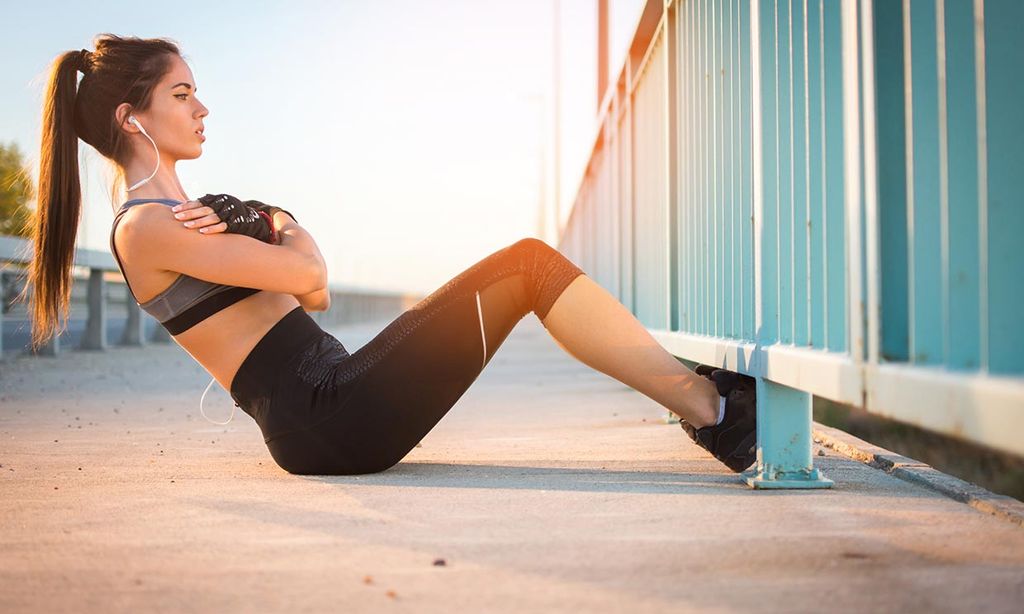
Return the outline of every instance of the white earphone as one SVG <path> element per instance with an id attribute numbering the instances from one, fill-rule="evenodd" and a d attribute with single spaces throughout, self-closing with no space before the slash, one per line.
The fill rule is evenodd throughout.
<path id="1" fill-rule="evenodd" d="M 157 158 L 157 162 L 152 174 L 148 177 L 138 182 L 134 185 L 126 189 L 127 192 L 130 192 L 144 184 L 153 178 L 159 169 L 160 163 L 160 159 L 159 150 L 155 142 L 148 134 L 139 121 L 133 116 L 133 115 L 129 115 L 128 122 L 134 124 L 142 133 L 146 138 L 150 140 L 153 145 Z"/>

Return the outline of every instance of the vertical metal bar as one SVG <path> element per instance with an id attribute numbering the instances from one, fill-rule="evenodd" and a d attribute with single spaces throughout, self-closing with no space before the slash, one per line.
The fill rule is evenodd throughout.
<path id="1" fill-rule="evenodd" d="M 948 217 L 947 224 L 949 271 L 947 283 L 948 293 L 949 352 L 947 367 L 959 370 L 977 370 L 980 363 L 980 337 L 978 303 L 979 287 L 978 239 L 977 128 L 974 13 L 973 3 L 955 1 L 943 3 L 945 111 L 946 157 L 943 167 L 948 175 L 947 197 Z"/>
<path id="2" fill-rule="evenodd" d="M 807 0 L 802 0 L 802 10 L 804 25 L 802 36 L 803 57 L 804 137 L 805 172 L 804 181 L 805 213 L 804 227 L 802 235 L 805 241 L 805 302 L 806 322 L 804 335 L 805 345 L 813 346 L 813 326 L 814 316 L 812 270 L 812 233 L 817 231 L 812 224 L 812 217 L 811 213 L 813 200 L 811 192 L 811 163 L 813 156 L 811 149 L 811 115 L 809 43 L 809 33 L 811 26 Z"/>
<path id="3" fill-rule="evenodd" d="M 792 316 L 790 322 L 792 341 L 795 345 L 806 345 L 808 340 L 809 309 L 807 303 L 808 295 L 808 273 L 809 267 L 807 255 L 808 243 L 807 210 L 808 205 L 807 182 L 808 157 L 807 150 L 807 102 L 806 47 L 807 17 L 805 9 L 805 0 L 790 0 L 790 47 L 792 87 L 792 119 L 791 123 L 792 139 L 792 176 L 791 263 L 791 304 Z"/>
<path id="4" fill-rule="evenodd" d="M 688 202 L 688 218 L 689 228 L 687 233 L 691 265 L 690 304 L 691 320 L 690 332 L 696 334 L 699 330 L 700 290 L 700 275 L 698 234 L 699 222 L 697 216 L 698 185 L 696 168 L 700 158 L 700 152 L 697 146 L 698 135 L 697 130 L 697 92 L 696 88 L 697 34 L 696 30 L 697 6 L 695 1 L 685 3 L 688 15 L 687 36 L 686 77 L 687 87 L 688 164 L 686 170 Z"/>
<path id="5" fill-rule="evenodd" d="M 679 157 L 679 105 L 678 50 L 679 43 L 677 26 L 678 18 L 678 5 L 670 5 L 663 13 L 663 47 L 662 76 L 664 91 L 663 100 L 666 122 L 662 132 L 667 136 L 663 153 L 666 157 L 664 168 L 666 173 L 668 193 L 666 200 L 667 214 L 669 273 L 668 298 L 668 329 L 675 331 L 680 329 L 679 317 L 680 313 L 680 246 Z"/>
<path id="6" fill-rule="evenodd" d="M 859 84 L 859 65 L 857 31 L 857 0 L 842 0 L 842 21 L 844 128 L 844 175 L 847 249 L 846 254 L 846 265 L 848 273 L 847 292 L 849 350 L 855 363 L 864 362 L 864 331 L 861 295 L 862 281 L 861 258 L 861 163 Z"/>
<path id="7" fill-rule="evenodd" d="M 760 8 L 761 0 L 750 0 L 750 48 L 751 82 L 750 93 L 751 102 L 752 182 L 753 234 L 754 288 L 753 306 L 754 316 L 754 337 L 757 342 L 763 339 L 762 333 L 765 316 L 763 305 L 763 258 L 762 251 L 764 227 L 764 174 L 762 153 L 763 143 L 762 119 L 763 115 L 761 73 Z M 758 435 L 760 439 L 760 429 Z"/>
<path id="8" fill-rule="evenodd" d="M 700 20 L 700 37 L 699 46 L 701 77 L 701 140 L 701 188 L 699 204 L 701 240 L 701 278 L 702 282 L 701 295 L 703 299 L 701 311 L 701 334 L 710 334 L 713 322 L 711 316 L 711 293 L 713 278 L 709 270 L 709 260 L 716 256 L 711 253 L 710 236 L 710 222 L 708 213 L 710 188 L 709 175 L 710 171 L 708 125 L 707 119 L 709 110 L 708 97 L 708 20 L 707 11 L 709 0 L 702 0 Z"/>
<path id="9" fill-rule="evenodd" d="M 826 103 L 826 65 L 827 61 L 825 42 L 826 18 L 824 0 L 819 0 L 820 29 L 819 36 L 820 78 L 821 88 L 820 100 L 821 116 L 821 224 L 822 242 L 823 282 L 824 289 L 823 298 L 823 330 L 822 349 L 832 349 L 830 318 L 834 315 L 830 312 L 830 284 L 835 282 L 830 278 L 828 207 L 829 200 L 828 169 L 828 126 L 827 117 L 829 112 Z"/>
<path id="10" fill-rule="evenodd" d="M 722 220 L 722 186 L 719 180 L 722 164 L 722 149 L 721 145 L 722 127 L 722 104 L 721 79 L 719 79 L 719 68 L 721 64 L 721 50 L 719 33 L 721 1 L 714 0 L 711 13 L 711 29 L 709 49 L 711 57 L 709 64 L 709 82 L 711 86 L 711 107 L 708 121 L 711 125 L 712 170 L 711 175 L 711 223 L 713 275 L 711 296 L 714 313 L 711 333 L 716 336 L 722 335 L 722 246 L 721 240 Z"/>
<path id="11" fill-rule="evenodd" d="M 977 163 L 978 181 L 979 269 L 980 371 L 987 372 L 989 368 L 989 318 L 988 299 L 989 295 L 988 238 L 988 194 L 987 127 L 985 52 L 985 17 L 984 0 L 974 0 L 975 42 L 975 60 L 977 107 Z"/>
<path id="12" fill-rule="evenodd" d="M 907 274 L 908 294 L 907 298 L 908 318 L 908 351 L 910 362 L 914 360 L 916 341 L 916 324 L 915 261 L 915 199 L 914 148 L 913 79 L 911 9 L 910 0 L 903 0 L 904 54 L 904 91 L 906 162 L 907 193 L 906 198 L 907 220 Z"/>
<path id="13" fill-rule="evenodd" d="M 752 42 L 743 25 L 750 29 L 750 2 L 737 0 L 740 18 L 737 27 L 737 38 L 739 42 L 740 74 L 740 109 L 739 113 L 740 131 L 741 223 L 741 248 L 743 271 L 743 282 L 741 286 L 741 295 L 743 330 L 743 338 L 750 340 L 756 339 L 754 312 L 755 306 L 754 287 L 756 272 L 754 265 L 754 221 L 751 171 L 753 156 L 751 133 L 752 118 L 756 113 L 749 103 L 751 88 L 751 71 Z"/>
<path id="14" fill-rule="evenodd" d="M 689 89 L 686 75 L 687 69 L 685 47 L 687 43 L 685 27 L 687 16 L 687 7 L 680 5 L 677 11 L 676 27 L 677 33 L 677 60 L 679 85 L 678 89 L 679 145 L 679 161 L 676 171 L 679 178 L 680 254 L 682 271 L 681 306 L 683 313 L 681 320 L 681 330 L 688 332 L 692 330 L 690 303 L 692 292 L 692 262 L 689 237 L 690 224 L 689 217 L 689 183 L 686 172 L 690 157 L 689 144 L 689 111 L 687 101 Z"/>
<path id="15" fill-rule="evenodd" d="M 826 307 L 825 294 L 826 280 L 825 273 L 827 269 L 823 246 L 824 229 L 822 214 L 824 203 L 824 155 L 823 104 L 824 84 L 822 78 L 822 66 L 824 59 L 821 52 L 822 22 L 820 0 L 805 0 L 806 13 L 807 103 L 807 142 L 808 176 L 807 190 L 808 206 L 808 250 L 807 255 L 809 280 L 809 319 L 808 346 L 825 349 L 825 323 Z"/>
<path id="16" fill-rule="evenodd" d="M 940 325 L 942 364 L 948 367 L 950 362 L 950 305 L 949 282 L 950 271 L 949 254 L 949 179 L 948 156 L 948 125 L 946 75 L 945 17 L 944 0 L 936 0 L 936 17 L 935 21 L 938 123 L 939 194 L 940 288 Z"/>
<path id="17" fill-rule="evenodd" d="M 845 166 L 843 161 L 845 152 L 844 125 L 845 111 L 843 82 L 843 31 L 842 4 L 838 2 L 827 2 L 822 5 L 827 8 L 824 14 L 826 78 L 825 82 L 827 107 L 834 111 L 826 114 L 827 182 L 826 181 L 828 215 L 825 221 L 828 227 L 827 250 L 827 265 L 829 269 L 829 285 L 827 289 L 829 305 L 829 349 L 833 351 L 849 352 L 847 272 L 845 266 L 848 243 L 847 236 L 849 231 L 845 226 Z"/>
<path id="18" fill-rule="evenodd" d="M 705 50 L 705 75 L 707 111 L 705 117 L 707 145 L 707 208 L 706 229 L 709 257 L 708 267 L 709 277 L 707 290 L 709 299 L 708 310 L 708 334 L 718 336 L 720 295 L 719 297 L 721 249 L 718 243 L 717 233 L 719 217 L 718 207 L 717 162 L 718 145 L 717 140 L 718 133 L 716 124 L 718 119 L 716 64 L 717 60 L 716 31 L 716 10 L 719 3 L 715 0 L 708 1 L 705 25 L 706 29 Z"/>
<path id="19" fill-rule="evenodd" d="M 792 0 L 786 0 L 787 11 L 786 18 L 787 27 L 786 50 L 787 81 L 786 85 L 787 95 L 786 112 L 788 116 L 787 126 L 788 130 L 788 195 L 784 202 L 788 212 L 787 227 L 786 253 L 788 257 L 788 274 L 786 278 L 788 285 L 788 309 L 787 338 L 790 343 L 795 343 L 795 291 L 796 281 L 795 277 L 796 213 L 795 182 L 796 169 L 795 124 L 795 107 L 793 57 L 793 31 L 794 25 Z"/>
<path id="20" fill-rule="evenodd" d="M 681 236 L 685 275 L 684 293 L 685 325 L 684 330 L 692 333 L 693 261 L 690 233 L 692 228 L 690 198 L 692 186 L 689 179 L 688 170 L 692 159 L 689 98 L 691 88 L 688 75 L 689 69 L 689 33 L 686 28 L 689 20 L 690 6 L 680 5 L 678 24 L 680 89 L 679 108 L 681 137 L 680 144 L 681 152 L 679 169 L 681 218 L 683 225 Z"/>
<path id="21" fill-rule="evenodd" d="M 716 84 L 716 174 L 715 179 L 717 192 L 716 205 L 718 220 L 716 226 L 716 239 L 719 245 L 716 254 L 718 277 L 716 284 L 718 301 L 716 309 L 718 319 L 717 336 L 728 336 L 728 329 L 725 306 L 729 300 L 727 292 L 727 261 L 729 246 L 726 241 L 727 200 L 726 179 L 726 145 L 725 141 L 727 117 L 726 110 L 725 68 L 724 11 L 725 0 L 717 0 L 716 5 L 716 23 L 715 40 L 716 59 L 714 77 Z"/>
<path id="22" fill-rule="evenodd" d="M 725 288 L 725 258 L 726 246 L 724 240 L 725 217 L 724 164 L 724 132 L 725 120 L 724 116 L 723 65 L 723 0 L 716 0 L 714 35 L 714 49 L 715 59 L 712 76 L 714 84 L 715 100 L 714 126 L 715 134 L 715 172 L 714 176 L 715 188 L 715 210 L 716 220 L 715 227 L 716 299 L 715 312 L 717 321 L 715 331 L 716 336 L 726 336 L 724 306 L 726 301 Z"/>
<path id="23" fill-rule="evenodd" d="M 1020 282 L 1024 268 L 1024 252 L 1021 248 L 1021 235 L 1024 230 L 1024 207 L 1021 196 L 1021 170 L 1024 166 L 1024 116 L 1020 102 L 1024 99 L 1024 81 L 1021 68 L 1024 64 L 1024 47 L 1021 43 L 1021 25 L 1024 21 L 1024 3 L 1017 1 L 991 1 L 985 6 L 985 68 L 986 74 L 985 105 L 986 121 L 993 130 L 986 130 L 986 216 L 987 285 L 988 350 L 988 369 L 991 374 L 1024 376 L 1024 329 L 1021 325 L 1021 305 L 1024 301 L 1024 286 Z"/>
<path id="24" fill-rule="evenodd" d="M 861 0 L 861 36 L 863 104 L 863 164 L 866 258 L 867 361 L 872 364 L 877 364 L 879 359 L 880 281 L 878 237 L 877 156 L 875 100 L 875 77 L 873 0 Z"/>
<path id="25" fill-rule="evenodd" d="M 772 179 L 774 189 L 772 226 L 774 235 L 773 292 L 772 308 L 773 314 L 774 340 L 783 341 L 781 304 L 783 295 L 781 254 L 782 250 L 782 239 L 780 235 L 782 224 L 781 211 L 781 190 L 782 180 L 779 165 L 782 136 L 780 125 L 780 95 L 779 55 L 778 50 L 780 42 L 778 36 L 779 26 L 778 11 L 779 3 L 784 0 L 774 0 L 773 5 L 772 39 L 773 71 L 772 77 L 773 87 L 773 117 L 774 123 L 773 138 L 774 152 L 773 175 Z"/>
<path id="26" fill-rule="evenodd" d="M 732 125 L 731 141 L 732 145 L 731 187 L 732 191 L 732 224 L 730 237 L 731 251 L 733 255 L 732 274 L 733 281 L 732 304 L 733 337 L 737 339 L 745 339 L 745 333 L 743 323 L 743 256 L 739 247 L 743 239 L 742 226 L 743 220 L 742 189 L 743 161 L 742 130 L 739 118 L 741 111 L 740 73 L 739 42 L 739 7 L 734 0 L 729 0 L 729 75 L 731 76 L 732 104 L 729 110 L 729 120 Z"/>
<path id="27" fill-rule="evenodd" d="M 728 34 L 726 38 L 728 53 L 728 99 L 729 107 L 727 124 L 728 128 L 728 137 L 727 141 L 729 153 L 728 163 L 729 175 L 728 185 L 729 189 L 728 207 L 729 215 L 727 250 L 729 256 L 728 265 L 728 286 L 729 290 L 728 303 L 729 336 L 733 338 L 741 338 L 741 327 L 738 317 L 740 272 L 738 267 L 737 248 L 738 247 L 736 230 L 739 218 L 739 203 L 737 197 L 737 182 L 739 178 L 737 160 L 736 123 L 736 44 L 735 29 L 737 17 L 733 0 L 729 0 L 728 21 Z"/>

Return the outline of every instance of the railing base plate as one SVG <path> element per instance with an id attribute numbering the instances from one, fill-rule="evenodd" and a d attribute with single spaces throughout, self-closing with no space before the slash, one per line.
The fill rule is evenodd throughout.
<path id="1" fill-rule="evenodd" d="M 834 482 L 823 475 L 816 467 L 808 472 L 776 473 L 773 477 L 756 470 L 752 470 L 742 473 L 748 485 L 755 489 L 816 489 L 831 488 Z"/>

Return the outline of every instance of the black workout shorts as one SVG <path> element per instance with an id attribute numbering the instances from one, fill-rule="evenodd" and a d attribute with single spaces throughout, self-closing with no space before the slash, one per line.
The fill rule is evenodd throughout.
<path id="1" fill-rule="evenodd" d="M 323 330 L 300 306 L 287 314 L 259 341 L 241 365 L 230 386 L 235 402 L 258 423 L 274 462 L 292 474 L 347 475 L 380 472 L 398 463 L 440 420 L 470 386 L 517 323 L 532 310 L 542 322 L 561 293 L 583 271 L 544 241 L 528 237 L 504 248 L 471 266 L 387 325 L 378 335 L 352 355 L 336 338 Z"/>

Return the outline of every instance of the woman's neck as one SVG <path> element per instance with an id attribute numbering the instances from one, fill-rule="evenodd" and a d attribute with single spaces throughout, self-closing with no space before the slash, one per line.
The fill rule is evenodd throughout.
<path id="1" fill-rule="evenodd" d="M 164 163 L 153 177 L 148 181 L 134 190 L 126 193 L 127 199 L 150 199 L 154 198 L 186 201 L 188 198 L 176 174 L 173 162 L 169 161 L 170 166 Z M 149 172 L 143 174 L 136 168 L 129 168 L 126 174 L 126 187 L 134 184 L 131 180 L 138 181 L 135 177 L 144 178 L 153 172 L 151 166 Z"/>

